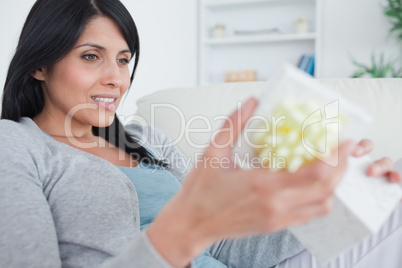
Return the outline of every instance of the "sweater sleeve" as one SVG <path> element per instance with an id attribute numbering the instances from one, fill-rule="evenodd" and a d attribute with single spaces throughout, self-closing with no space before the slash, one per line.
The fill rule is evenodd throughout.
<path id="1" fill-rule="evenodd" d="M 60 257 L 56 232 L 51 212 L 46 198 L 43 193 L 43 186 L 40 180 L 34 158 L 30 152 L 30 145 L 34 145 L 35 141 L 29 140 L 29 136 L 23 131 L 18 131 L 16 124 L 6 123 L 1 119 L 0 126 L 0 214 L 0 267 L 61 267 Z"/>
<path id="2" fill-rule="evenodd" d="M 38 267 L 42 268 L 71 267 L 62 262 L 60 255 L 57 233 L 51 209 L 44 191 L 48 187 L 41 174 L 42 170 L 37 166 L 43 166 L 47 159 L 41 152 L 42 144 L 25 129 L 17 123 L 6 120 L 0 120 L 0 216 L 0 267 Z M 172 268 L 169 264 L 156 250 L 149 240 L 145 230 L 137 234 L 123 251 L 113 257 L 105 258 L 102 265 L 84 266 L 91 267 L 119 268 L 130 267 L 147 268 L 151 267 L 160 268 Z M 95 263 L 99 263 L 97 258 Z M 87 260 L 90 264 L 92 260 Z"/>
<path id="3" fill-rule="evenodd" d="M 142 231 L 132 243 L 119 255 L 114 258 L 112 258 L 103 265 L 102 264 L 102 268 L 120 268 L 126 267 L 147 268 L 151 267 L 164 268 L 173 268 L 157 251 L 149 240 L 146 231 Z"/>

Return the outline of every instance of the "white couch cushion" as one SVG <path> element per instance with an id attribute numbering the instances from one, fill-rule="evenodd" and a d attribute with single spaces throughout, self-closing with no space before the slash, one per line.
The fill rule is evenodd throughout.
<path id="1" fill-rule="evenodd" d="M 209 143 L 211 136 L 223 125 L 224 117 L 228 115 L 246 99 L 251 96 L 258 98 L 262 90 L 269 89 L 269 82 L 240 82 L 238 83 L 227 83 L 191 88 L 174 88 L 162 90 L 143 97 L 137 101 L 137 114 L 146 122 L 165 132 L 182 151 L 194 161 L 195 153 L 201 153 Z M 356 79 L 346 78 L 344 79 L 317 79 L 322 83 L 330 87 L 362 107 L 373 116 L 373 124 L 368 128 L 366 136 L 375 142 L 375 148 L 371 154 L 373 158 L 388 156 L 395 160 L 402 156 L 402 105 L 402 79 Z"/>

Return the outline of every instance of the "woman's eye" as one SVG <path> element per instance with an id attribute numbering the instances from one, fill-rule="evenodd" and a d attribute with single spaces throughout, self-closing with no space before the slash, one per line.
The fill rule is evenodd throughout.
<path id="1" fill-rule="evenodd" d="M 129 63 L 129 60 L 125 58 L 121 58 L 123 59 L 119 59 L 117 60 L 120 64 L 125 65 Z"/>
<path id="2" fill-rule="evenodd" d="M 97 58 L 99 57 L 94 54 L 86 54 L 81 57 L 89 61 L 96 61 L 94 60 L 99 59 Z"/>

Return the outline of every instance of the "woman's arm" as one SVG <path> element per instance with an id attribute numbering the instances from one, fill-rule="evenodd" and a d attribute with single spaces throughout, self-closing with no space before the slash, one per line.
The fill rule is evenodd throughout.
<path id="1" fill-rule="evenodd" d="M 211 146 L 205 151 L 203 160 L 206 164 L 197 166 L 188 176 L 181 191 L 171 200 L 158 216 L 148 230 L 149 238 L 161 255 L 175 267 L 182 267 L 198 254 L 203 249 L 215 241 L 225 238 L 237 237 L 280 230 L 293 225 L 304 223 L 317 216 L 328 213 L 334 189 L 346 170 L 347 157 L 355 145 L 351 143 L 345 143 L 339 149 L 339 164 L 336 168 L 319 161 L 304 167 L 292 174 L 285 172 L 272 173 L 265 169 L 258 169 L 243 171 L 236 170 L 229 168 L 217 168 L 211 159 L 231 159 L 231 149 L 229 145 L 223 148 Z M 218 134 L 214 144 L 223 144 L 234 143 L 256 106 L 256 101 L 251 98 L 241 110 L 241 114 L 233 113 L 230 118 L 233 125 L 232 132 L 223 131 Z M 228 120 L 222 129 L 228 129 L 231 124 Z M 239 119 L 241 124 L 237 125 Z"/>
<path id="2" fill-rule="evenodd" d="M 6 123 L 4 119 L 0 124 L 0 210 L 1 214 L 0 219 L 0 267 L 61 267 L 60 255 L 59 254 L 57 237 L 51 212 L 46 198 L 43 193 L 43 185 L 39 178 L 38 172 L 35 162 L 28 149 L 31 141 L 22 139 L 28 137 L 23 132 L 18 131 L 16 124 Z"/>

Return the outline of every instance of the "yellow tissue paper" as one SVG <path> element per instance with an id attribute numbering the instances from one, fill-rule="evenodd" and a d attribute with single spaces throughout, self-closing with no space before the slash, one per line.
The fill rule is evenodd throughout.
<path id="1" fill-rule="evenodd" d="M 260 145 L 254 148 L 254 153 L 262 162 L 263 166 L 267 166 L 272 170 L 276 170 L 285 169 L 290 172 L 295 172 L 301 165 L 312 162 L 316 158 L 318 153 L 325 157 L 330 155 L 333 150 L 337 148 L 340 129 L 345 120 L 341 115 L 339 118 L 339 125 L 335 125 L 327 124 L 319 118 L 317 111 L 320 111 L 320 103 L 313 101 L 292 101 L 284 100 L 275 106 L 272 112 L 276 123 L 273 127 L 265 128 L 265 131 L 255 133 L 253 140 L 256 145 Z M 279 157 L 285 161 L 278 161 Z M 264 130 L 263 124 L 259 127 Z M 278 165 L 281 163 L 285 163 L 285 165 Z M 311 149 L 307 151 L 306 147 Z"/>

